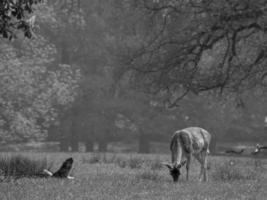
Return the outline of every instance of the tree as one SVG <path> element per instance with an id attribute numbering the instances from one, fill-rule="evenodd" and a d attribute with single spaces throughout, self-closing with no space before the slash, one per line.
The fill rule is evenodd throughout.
<path id="1" fill-rule="evenodd" d="M 25 37 L 31 38 L 32 36 L 32 29 L 34 25 L 35 20 L 35 16 L 30 16 L 33 12 L 33 5 L 41 2 L 43 0 L 2 0 L 0 3 L 0 34 L 3 38 L 7 38 L 10 40 L 15 37 L 16 37 L 16 33 L 17 31 L 21 31 L 23 32 Z"/>
<path id="2" fill-rule="evenodd" d="M 266 50 L 266 0 L 250 1 L 237 0 L 231 1 L 225 0 L 220 2 L 213 0 L 171 1 L 140 0 L 138 4 L 143 6 L 143 11 L 151 20 L 150 33 L 146 40 L 144 45 L 129 58 L 131 64 L 131 68 L 135 71 L 136 78 L 136 82 L 144 84 L 149 92 L 160 92 L 166 96 L 169 106 L 175 106 L 177 102 L 187 94 L 191 92 L 196 94 L 209 91 L 227 92 L 237 94 L 237 96 L 245 90 L 261 86 L 264 90 L 266 86 L 267 71 L 266 66 L 267 57 Z"/>
<path id="3" fill-rule="evenodd" d="M 83 75 L 80 87 L 79 99 L 72 105 L 71 110 L 68 114 L 73 116 L 71 112 L 78 113 L 73 117 L 66 117 L 61 124 L 69 124 L 69 129 L 74 129 L 77 131 L 70 131 L 69 135 L 65 130 L 62 136 L 64 135 L 71 139 L 74 133 L 84 138 L 88 138 L 88 147 L 92 139 L 98 142 L 100 147 L 104 149 L 108 142 L 114 138 L 113 132 L 109 130 L 114 127 L 114 118 L 111 117 L 116 115 L 113 109 L 114 105 L 113 103 L 119 87 L 119 82 L 124 71 L 122 68 L 115 64 L 115 59 L 111 52 L 115 54 L 116 45 L 118 40 L 114 40 L 114 36 L 117 35 L 120 24 L 116 22 L 114 15 L 119 19 L 117 9 L 114 5 L 117 2 L 112 0 L 104 3 L 97 1 L 83 1 L 79 9 L 68 4 L 63 3 L 57 11 L 58 5 L 53 5 L 55 9 L 58 22 L 55 26 L 51 25 L 52 28 L 46 31 L 56 46 L 59 53 L 59 62 L 67 64 L 78 65 Z M 76 144 L 80 139 L 75 134 Z M 47 23 L 44 23 L 43 28 L 47 27 Z M 82 130 L 80 127 L 88 127 Z"/>
<path id="4" fill-rule="evenodd" d="M 60 65 L 55 69 L 51 70 L 51 66 L 55 65 L 53 61 L 56 52 L 54 46 L 41 36 L 33 40 L 24 40 L 19 46 L 15 45 L 17 41 L 13 43 L 2 41 L 1 46 L 3 47 L 0 53 L 0 74 L 1 78 L 0 83 L 0 103 L 1 107 L 0 114 L 0 119 L 1 123 L 0 130 L 0 136 L 2 141 L 18 141 L 41 140 L 45 139 L 48 127 L 56 121 L 58 113 L 59 107 L 65 107 L 74 101 L 77 87 L 77 82 L 79 78 L 79 72 L 68 65 Z"/>

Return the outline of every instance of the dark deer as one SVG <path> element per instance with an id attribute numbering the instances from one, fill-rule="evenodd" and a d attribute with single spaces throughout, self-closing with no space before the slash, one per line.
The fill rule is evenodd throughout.
<path id="1" fill-rule="evenodd" d="M 71 170 L 73 163 L 73 158 L 69 158 L 65 160 L 61 166 L 59 170 L 58 170 L 54 173 L 46 169 L 44 169 L 44 174 L 45 172 L 48 176 L 57 178 L 61 178 L 74 179 L 74 177 L 69 176 L 69 174 Z"/>
<path id="2" fill-rule="evenodd" d="M 239 155 L 243 153 L 245 149 L 236 150 L 234 149 L 229 149 L 225 151 L 225 153 L 234 154 L 239 154 Z"/>

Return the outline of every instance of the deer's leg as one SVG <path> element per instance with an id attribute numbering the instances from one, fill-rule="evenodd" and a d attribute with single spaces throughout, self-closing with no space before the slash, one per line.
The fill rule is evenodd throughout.
<path id="1" fill-rule="evenodd" d="M 208 180 L 207 175 L 207 152 L 203 152 L 202 155 L 203 153 L 202 157 L 203 155 L 203 162 L 204 160 L 203 167 L 204 177 L 204 181 L 207 181 Z"/>
<path id="2" fill-rule="evenodd" d="M 198 161 L 200 162 L 201 166 L 200 174 L 199 176 L 199 180 L 202 181 L 202 174 L 203 176 L 203 181 L 207 181 L 207 153 L 206 151 L 202 151 L 201 153 L 195 156 Z"/>
<path id="3" fill-rule="evenodd" d="M 187 157 L 186 168 L 186 179 L 189 180 L 189 174 L 190 166 L 191 158 L 191 154 L 190 154 L 185 157 Z"/>
<path id="4" fill-rule="evenodd" d="M 204 169 L 203 165 L 204 167 L 204 162 L 202 156 L 202 154 L 198 154 L 196 155 L 195 156 L 195 157 L 199 162 L 201 166 L 200 168 L 199 181 L 201 181 L 202 180 L 202 176 Z"/>

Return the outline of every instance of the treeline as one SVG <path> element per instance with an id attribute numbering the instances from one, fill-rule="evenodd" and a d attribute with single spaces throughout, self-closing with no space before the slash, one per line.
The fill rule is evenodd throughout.
<path id="1" fill-rule="evenodd" d="M 11 37 L 0 41 L 2 45 L 0 71 L 2 77 L 0 87 L 1 116 L 0 120 L 1 126 L 0 135 L 3 142 L 22 142 L 32 140 L 57 140 L 61 142 L 61 149 L 65 151 L 71 146 L 73 151 L 77 150 L 79 142 L 84 142 L 88 151 L 92 150 L 93 143 L 99 143 L 99 151 L 106 151 L 108 142 L 117 141 L 139 141 L 139 152 L 149 152 L 151 141 L 168 141 L 174 130 L 189 126 L 200 126 L 209 130 L 217 140 L 231 140 L 231 135 L 259 138 L 264 134 L 263 121 L 265 113 L 264 108 L 266 63 L 265 46 L 264 1 L 251 2 L 238 0 L 232 1 L 166 1 L 144 0 L 103 1 L 95 0 L 85 1 L 73 0 L 71 1 L 52 1 L 33 5 L 33 13 L 24 15 L 25 19 L 35 19 L 35 23 L 25 29 L 15 30 Z M 25 39 L 25 31 L 30 31 L 31 39 Z M 16 12 L 13 17 L 17 19 Z"/>

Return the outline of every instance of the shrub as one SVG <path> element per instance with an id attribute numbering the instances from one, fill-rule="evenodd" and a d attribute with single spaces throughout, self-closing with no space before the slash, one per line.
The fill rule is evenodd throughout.
<path id="1" fill-rule="evenodd" d="M 0 168 L 1 174 L 5 179 L 10 177 L 14 178 L 31 177 L 44 177 L 43 170 L 51 168 L 52 164 L 51 162 L 48 166 L 48 164 L 46 159 L 34 160 L 32 160 L 27 157 L 25 157 L 21 155 L 15 155 L 11 156 L 1 156 L 0 159 Z"/>

